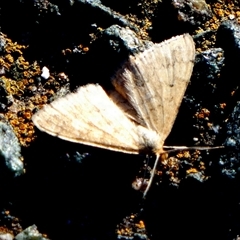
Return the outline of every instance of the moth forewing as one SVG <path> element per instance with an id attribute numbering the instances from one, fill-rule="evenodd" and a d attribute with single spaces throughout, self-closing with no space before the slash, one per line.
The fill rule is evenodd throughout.
<path id="1" fill-rule="evenodd" d="M 195 57 L 195 46 L 191 36 L 187 34 L 172 38 L 159 44 L 155 44 L 145 51 L 134 56 L 130 56 L 130 58 L 115 75 L 112 80 L 113 84 L 118 92 L 124 97 L 135 110 L 139 119 L 139 122 L 144 121 L 144 125 L 149 129 L 156 131 L 165 140 L 171 130 L 177 114 L 180 105 L 191 76 Z"/>

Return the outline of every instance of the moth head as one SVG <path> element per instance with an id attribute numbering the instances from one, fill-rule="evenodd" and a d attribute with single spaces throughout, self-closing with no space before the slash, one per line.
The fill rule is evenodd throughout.
<path id="1" fill-rule="evenodd" d="M 163 152 L 163 145 L 164 141 L 160 135 L 156 132 L 154 131 L 141 126 L 138 126 L 139 141 L 140 147 L 139 145 L 140 151 L 140 152 L 152 154 L 157 154 Z"/>

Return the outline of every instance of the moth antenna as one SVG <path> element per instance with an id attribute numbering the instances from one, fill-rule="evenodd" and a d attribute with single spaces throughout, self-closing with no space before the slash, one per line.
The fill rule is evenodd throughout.
<path id="1" fill-rule="evenodd" d="M 149 190 L 152 182 L 155 175 L 155 171 L 159 160 L 160 155 L 158 155 L 160 154 L 156 155 L 156 157 L 153 169 L 152 170 L 151 174 L 147 187 L 144 192 L 143 194 L 143 198 L 145 198 L 147 193 Z"/>
<path id="2" fill-rule="evenodd" d="M 218 146 L 212 147 L 208 146 L 204 147 L 194 146 L 190 147 L 184 146 L 164 146 L 164 148 L 173 148 L 175 149 L 165 151 L 165 153 L 173 152 L 179 150 L 189 149 L 189 150 L 193 149 L 200 150 L 206 150 L 217 149 L 224 148 L 224 146 Z M 154 164 L 148 184 L 143 194 L 143 198 L 145 198 L 151 186 L 153 179 L 155 175 L 156 168 L 159 160 L 160 154 L 156 155 L 155 163 Z"/>
<path id="3" fill-rule="evenodd" d="M 201 146 L 203 147 L 195 146 L 190 147 L 184 146 L 165 146 L 162 148 L 169 149 L 173 149 L 171 150 L 166 150 L 166 152 L 173 152 L 179 150 L 209 150 L 216 149 L 225 148 L 225 146 L 213 146 L 215 147 L 209 146 Z"/>

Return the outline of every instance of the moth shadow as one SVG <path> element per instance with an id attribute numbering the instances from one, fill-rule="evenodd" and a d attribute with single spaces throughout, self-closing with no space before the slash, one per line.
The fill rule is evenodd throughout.
<path id="1" fill-rule="evenodd" d="M 36 224 L 41 232 L 48 232 L 51 239 L 77 239 L 82 239 L 87 236 L 91 239 L 112 239 L 115 234 L 116 225 L 127 215 L 133 211 L 138 209 L 138 202 L 141 194 L 132 189 L 131 184 L 135 177 L 142 163 L 140 156 L 131 155 L 119 153 L 67 142 L 43 133 L 38 133 L 38 139 L 24 155 L 25 160 L 26 172 L 22 185 L 25 193 L 20 195 L 16 200 L 16 204 L 21 206 L 19 214 L 26 225 Z"/>

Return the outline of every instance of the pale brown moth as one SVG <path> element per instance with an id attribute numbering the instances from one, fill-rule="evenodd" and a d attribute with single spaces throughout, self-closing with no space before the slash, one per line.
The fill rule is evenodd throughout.
<path id="1" fill-rule="evenodd" d="M 184 34 L 170 39 L 159 44 L 155 44 L 148 49 L 142 52 L 130 57 L 112 79 L 115 90 L 108 95 L 99 84 L 89 84 L 85 86 L 79 87 L 75 93 L 71 93 L 62 98 L 56 100 L 45 106 L 33 116 L 32 120 L 39 129 L 59 138 L 70 141 L 97 147 L 126 153 L 135 154 L 143 153 L 156 155 L 156 159 L 149 183 L 144 193 L 144 198 L 149 188 L 152 181 L 159 157 L 164 152 L 163 147 L 164 142 L 171 130 L 191 76 L 195 57 L 195 46 L 192 37 L 188 34 Z"/>

